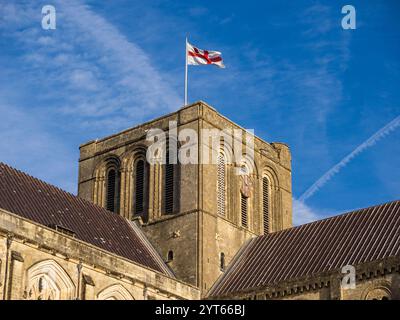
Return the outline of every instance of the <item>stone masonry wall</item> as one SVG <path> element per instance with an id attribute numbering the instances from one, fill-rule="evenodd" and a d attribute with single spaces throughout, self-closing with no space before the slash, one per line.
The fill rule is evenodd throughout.
<path id="1" fill-rule="evenodd" d="M 200 295 L 197 289 L 182 282 L 134 263 L 95 247 L 9 213 L 0 210 L 0 297 L 7 299 L 33 299 L 50 297 L 57 299 L 199 299 Z M 61 289 L 59 293 L 57 288 Z"/>

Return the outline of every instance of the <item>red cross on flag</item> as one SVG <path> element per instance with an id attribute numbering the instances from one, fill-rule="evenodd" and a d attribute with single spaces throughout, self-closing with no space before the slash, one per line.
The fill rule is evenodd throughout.
<path id="1" fill-rule="evenodd" d="M 203 65 L 212 64 L 217 66 L 221 68 L 225 68 L 224 64 L 222 59 L 221 52 L 215 51 L 201 50 L 187 42 L 187 64 L 190 65 Z"/>

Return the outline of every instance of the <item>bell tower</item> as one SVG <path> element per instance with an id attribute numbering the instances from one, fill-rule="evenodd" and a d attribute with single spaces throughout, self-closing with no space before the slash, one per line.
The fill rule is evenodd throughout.
<path id="1" fill-rule="evenodd" d="M 79 196 L 105 207 L 111 204 L 119 206 L 113 211 L 127 219 L 139 221 L 145 234 L 175 274 L 178 279 L 199 287 L 204 296 L 246 241 L 256 236 L 292 227 L 291 158 L 289 149 L 284 143 L 268 143 L 255 136 L 253 140 L 253 157 L 236 157 L 234 144 L 244 150 L 248 144 L 246 139 L 239 139 L 235 136 L 231 139 L 221 132 L 238 131 L 244 138 L 248 132 L 217 112 L 214 108 L 200 101 L 172 113 L 111 136 L 81 145 L 79 165 Z M 156 129 L 158 133 L 171 131 L 170 123 L 176 123 L 177 163 L 147 163 L 142 163 L 156 139 L 148 139 L 150 131 Z M 198 161 L 180 161 L 188 155 Z M 166 149 L 165 159 L 170 159 L 171 150 Z M 109 176 L 116 180 L 110 183 Z"/>

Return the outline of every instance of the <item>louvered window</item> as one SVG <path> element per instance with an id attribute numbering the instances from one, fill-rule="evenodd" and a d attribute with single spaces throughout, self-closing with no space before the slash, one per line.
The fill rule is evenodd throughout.
<path id="1" fill-rule="evenodd" d="M 263 220 L 264 234 L 268 234 L 269 228 L 269 191 L 270 185 L 269 187 L 269 182 L 268 178 L 264 177 L 263 180 Z"/>
<path id="2" fill-rule="evenodd" d="M 169 158 L 169 150 L 167 150 L 166 155 L 165 175 L 164 184 L 164 208 L 165 214 L 172 214 L 174 210 L 174 177 L 174 164 L 171 164 Z"/>
<path id="3" fill-rule="evenodd" d="M 244 196 L 241 193 L 241 223 L 243 227 L 247 227 L 248 225 L 248 198 Z"/>
<path id="4" fill-rule="evenodd" d="M 225 215 L 225 193 L 226 195 L 225 185 L 226 168 L 225 159 L 224 155 L 220 153 L 218 157 L 217 178 L 217 210 L 218 214 L 223 215 Z"/>
<path id="5" fill-rule="evenodd" d="M 107 210 L 114 212 L 115 212 L 116 207 L 117 189 L 117 177 L 116 170 L 111 168 L 108 172 L 107 179 L 107 199 L 106 206 Z"/>
<path id="6" fill-rule="evenodd" d="M 139 215 L 144 213 L 145 205 L 144 201 L 145 197 L 144 191 L 145 187 L 145 165 L 144 160 L 138 160 L 136 164 L 135 177 L 135 214 Z"/>

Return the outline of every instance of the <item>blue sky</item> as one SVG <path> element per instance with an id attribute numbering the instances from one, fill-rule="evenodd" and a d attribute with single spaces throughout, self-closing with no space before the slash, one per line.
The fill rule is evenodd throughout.
<path id="1" fill-rule="evenodd" d="M 0 160 L 76 194 L 79 150 L 78 144 L 108 135 L 179 108 L 183 99 L 184 39 L 188 33 L 190 42 L 201 48 L 222 51 L 226 69 L 209 66 L 189 67 L 189 101 L 204 100 L 229 118 L 247 128 L 254 128 L 257 135 L 270 142 L 279 141 L 289 144 L 292 152 L 294 215 L 296 224 L 400 198 L 400 129 L 399 121 L 363 146 L 365 141 L 400 115 L 400 3 L 396 1 L 248 1 L 244 2 L 222 1 L 12 1 L 0 0 Z M 302 202 L 297 199 L 323 175 L 361 145 L 361 149 L 335 173 Z M 54 5 L 57 11 L 57 30 L 41 29 L 41 7 L 48 4 Z M 350 3 L 356 8 L 357 30 L 343 30 L 341 26 L 341 7 Z"/>

